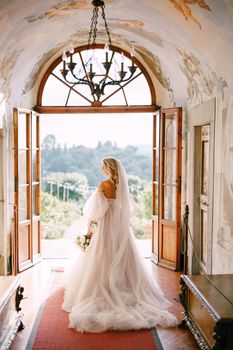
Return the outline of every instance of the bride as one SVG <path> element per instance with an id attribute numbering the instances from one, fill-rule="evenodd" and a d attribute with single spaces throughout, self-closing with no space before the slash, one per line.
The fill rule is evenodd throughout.
<path id="1" fill-rule="evenodd" d="M 93 193 L 86 203 L 83 210 L 84 216 L 88 218 L 89 223 L 97 223 L 92 230 L 93 225 L 89 224 L 88 234 L 91 238 L 90 244 L 87 250 L 79 254 L 70 268 L 65 273 L 64 280 L 65 294 L 62 308 L 69 313 L 70 327 L 82 332 L 103 332 L 109 330 L 135 330 L 149 328 L 159 325 L 166 327 L 171 327 L 177 325 L 177 319 L 166 310 L 170 304 L 152 278 L 145 269 L 137 251 L 133 235 L 130 229 L 129 221 L 134 209 L 134 203 L 130 196 L 126 172 L 121 162 L 114 158 L 105 158 L 102 164 L 102 173 L 109 178 L 100 183 L 97 190 Z"/>

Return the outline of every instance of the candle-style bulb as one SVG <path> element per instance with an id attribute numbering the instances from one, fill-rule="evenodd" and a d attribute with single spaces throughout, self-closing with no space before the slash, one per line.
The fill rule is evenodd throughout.
<path id="1" fill-rule="evenodd" d="M 109 50 L 109 45 L 106 41 L 104 48 L 105 52 L 108 52 Z"/>
<path id="2" fill-rule="evenodd" d="M 71 43 L 69 47 L 69 51 L 71 55 L 72 54 L 74 53 L 74 47 L 72 43 Z"/>
<path id="3" fill-rule="evenodd" d="M 136 53 L 135 49 L 132 45 L 131 52 L 132 53 L 130 53 L 132 58 L 135 57 Z"/>
<path id="4" fill-rule="evenodd" d="M 68 58 L 66 54 L 65 49 L 63 52 L 62 59 L 65 63 L 66 62 Z"/>

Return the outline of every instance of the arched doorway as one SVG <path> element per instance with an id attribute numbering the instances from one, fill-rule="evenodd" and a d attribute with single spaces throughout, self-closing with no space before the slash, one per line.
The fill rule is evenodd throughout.
<path id="1" fill-rule="evenodd" d="M 140 113 L 153 113 L 154 117 L 153 140 L 152 182 L 153 186 L 152 214 L 153 222 L 152 257 L 155 262 L 173 269 L 179 269 L 180 259 L 180 196 L 181 166 L 176 168 L 176 164 L 180 164 L 181 154 L 181 140 L 180 136 L 181 120 L 181 109 L 175 109 L 163 111 L 156 104 L 156 96 L 152 80 L 144 67 L 139 60 L 135 58 L 135 63 L 138 71 L 134 77 L 128 81 L 117 86 L 109 86 L 104 95 L 96 98 L 87 86 L 72 84 L 68 85 L 62 78 L 60 72 L 62 68 L 62 57 L 59 57 L 50 65 L 42 79 L 39 87 L 37 105 L 35 109 L 37 113 L 45 114 L 74 113 Z M 33 136 L 33 128 L 28 113 L 28 125 L 26 134 L 27 146 L 27 161 L 23 163 L 16 162 L 22 150 L 16 145 L 15 150 L 16 166 L 15 171 L 16 175 L 15 179 L 18 184 L 15 188 L 18 213 L 21 209 L 22 197 L 19 189 L 21 185 L 19 180 L 20 166 L 24 167 L 27 174 L 33 163 L 31 158 L 34 153 L 38 156 L 36 160 L 37 167 L 35 173 L 37 175 L 36 184 L 33 184 L 33 175 L 27 176 L 26 191 L 26 207 L 28 228 L 25 234 L 26 240 L 21 238 L 24 224 L 18 218 L 15 243 L 15 270 L 19 272 L 35 262 L 34 255 L 40 256 L 40 231 L 33 228 L 33 222 L 35 215 L 39 221 L 40 213 L 40 191 L 33 192 L 33 185 L 40 187 L 40 174 L 39 143 L 34 151 L 30 147 Z M 87 75 L 83 57 L 87 54 L 87 47 L 81 47 L 74 50 L 82 63 L 81 74 Z M 125 55 L 126 65 L 130 53 L 115 47 L 115 62 L 119 65 L 122 50 Z M 169 138 L 163 137 L 168 134 L 166 129 L 172 126 L 174 142 L 171 146 L 167 143 Z M 104 47 L 100 44 L 95 47 L 100 62 L 103 55 Z M 176 215 L 168 215 L 169 192 L 171 197 L 172 208 L 176 210 Z M 15 111 L 16 125 L 20 125 L 20 114 L 24 115 L 23 111 Z M 37 124 L 38 128 L 34 131 L 39 139 L 39 114 L 37 114 L 38 120 Z M 33 214 L 33 197 L 36 203 L 37 212 Z M 14 139 L 18 142 L 17 134 L 19 130 L 17 126 Z M 166 182 L 172 173 L 172 182 Z M 28 247 L 25 251 L 25 243 Z M 33 245 L 37 247 L 33 251 Z M 174 210 L 169 212 L 174 213 Z"/>

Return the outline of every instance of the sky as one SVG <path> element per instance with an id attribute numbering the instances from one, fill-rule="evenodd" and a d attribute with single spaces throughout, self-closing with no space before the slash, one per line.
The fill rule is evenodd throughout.
<path id="1" fill-rule="evenodd" d="M 124 147 L 128 145 L 152 145 L 152 113 L 140 113 L 134 114 L 125 113 L 123 114 L 89 114 L 77 115 L 73 114 L 61 115 L 41 115 L 41 142 L 47 134 L 53 134 L 56 138 L 57 142 L 62 146 L 65 144 L 69 147 L 75 145 L 83 145 L 87 147 L 95 148 L 99 140 L 103 143 L 106 141 L 116 142 L 118 147 Z"/>

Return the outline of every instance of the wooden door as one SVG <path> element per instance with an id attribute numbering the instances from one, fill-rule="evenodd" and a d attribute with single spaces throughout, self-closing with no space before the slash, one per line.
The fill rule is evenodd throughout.
<path id="1" fill-rule="evenodd" d="M 181 220 L 181 160 L 182 138 L 182 108 L 173 108 L 171 109 L 162 109 L 154 115 L 153 142 L 153 191 L 152 214 L 152 221 L 153 237 L 152 242 L 153 246 L 152 259 L 160 265 L 176 270 L 180 270 L 180 240 L 181 234 L 180 230 Z"/>
<path id="2" fill-rule="evenodd" d="M 14 108 L 14 160 L 15 186 L 14 190 L 15 212 L 14 248 L 13 265 L 14 273 L 19 272 L 31 266 L 40 259 L 40 254 L 40 151 L 39 128 L 39 115 L 29 110 L 19 109 Z"/>

